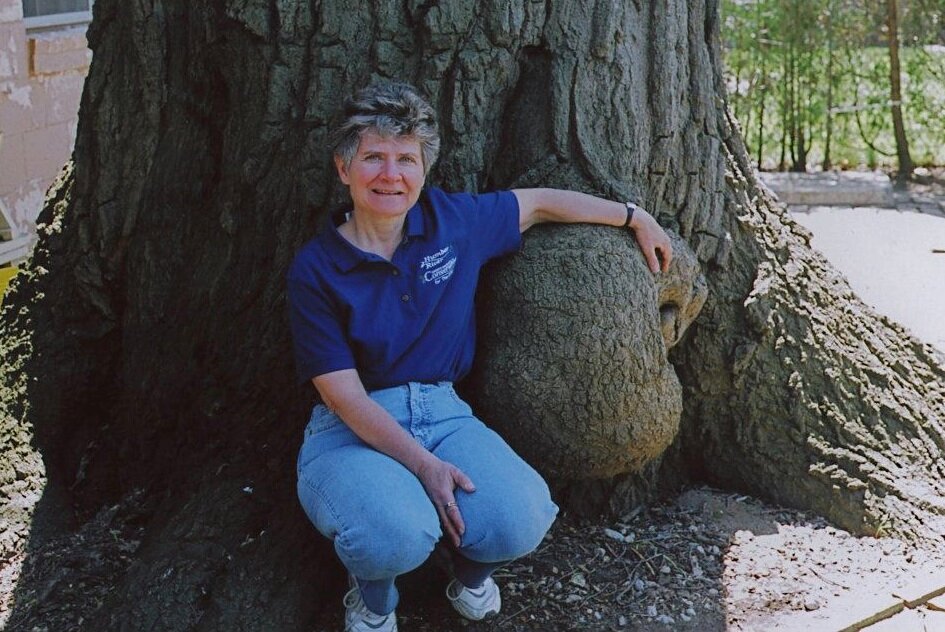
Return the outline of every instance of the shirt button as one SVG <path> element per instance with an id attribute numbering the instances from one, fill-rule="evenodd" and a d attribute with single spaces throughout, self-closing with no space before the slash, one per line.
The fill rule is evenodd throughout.
<path id="1" fill-rule="evenodd" d="M 403 294 L 401 297 L 402 302 L 407 302 L 411 299 L 410 298 L 409 294 Z"/>
<path id="2" fill-rule="evenodd" d="M 399 270 L 395 269 L 392 270 L 392 275 L 394 276 L 398 276 L 399 274 Z"/>

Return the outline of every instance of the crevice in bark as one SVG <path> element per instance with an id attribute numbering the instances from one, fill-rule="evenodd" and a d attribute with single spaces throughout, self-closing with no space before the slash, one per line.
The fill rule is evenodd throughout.
<path id="1" fill-rule="evenodd" d="M 548 51 L 540 47 L 525 47 L 520 52 L 518 80 L 509 93 L 501 118 L 503 126 L 495 156 L 485 174 L 484 185 L 485 189 L 509 186 L 535 167 L 554 159 L 554 148 L 549 135 L 552 114 L 551 102 L 554 97 L 547 89 L 551 84 L 553 57 Z"/>

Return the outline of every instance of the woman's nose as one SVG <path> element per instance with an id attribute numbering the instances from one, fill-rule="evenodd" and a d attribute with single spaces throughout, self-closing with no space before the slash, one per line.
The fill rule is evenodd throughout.
<path id="1" fill-rule="evenodd" d="M 395 179 L 399 177 L 399 171 L 396 162 L 392 160 L 384 161 L 382 172 L 382 176 L 388 179 Z"/>

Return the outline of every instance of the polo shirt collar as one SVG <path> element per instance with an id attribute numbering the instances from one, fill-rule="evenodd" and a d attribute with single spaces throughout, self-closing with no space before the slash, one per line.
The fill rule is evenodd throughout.
<path id="1" fill-rule="evenodd" d="M 343 222 L 339 220 L 339 215 L 343 218 L 343 213 L 331 218 L 327 232 L 326 247 L 331 258 L 338 269 L 344 273 L 349 272 L 362 263 L 377 260 L 375 255 L 365 252 L 353 245 L 339 233 L 338 226 Z M 406 219 L 406 233 L 409 238 L 421 237 L 425 235 L 426 224 L 420 200 L 408 211 Z"/>

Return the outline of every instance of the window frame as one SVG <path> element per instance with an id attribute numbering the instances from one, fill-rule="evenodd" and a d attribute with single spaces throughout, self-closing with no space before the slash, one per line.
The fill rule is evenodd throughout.
<path id="1" fill-rule="evenodd" d="M 92 19 L 92 10 L 95 0 L 89 0 L 89 10 L 85 11 L 54 13 L 39 16 L 23 17 L 24 25 L 27 31 L 31 31 L 87 25 Z"/>

